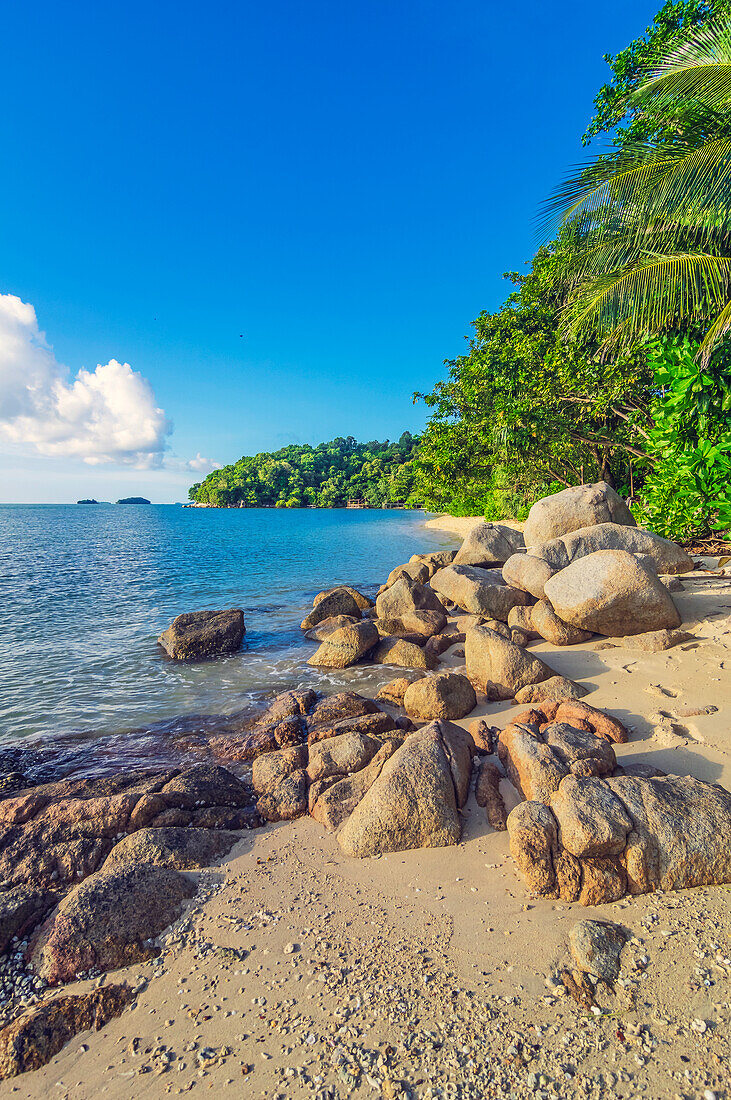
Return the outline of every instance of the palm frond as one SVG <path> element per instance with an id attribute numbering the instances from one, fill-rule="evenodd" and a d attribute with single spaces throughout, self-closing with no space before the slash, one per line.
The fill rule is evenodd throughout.
<path id="1" fill-rule="evenodd" d="M 648 68 L 640 85 L 629 97 L 629 104 L 667 103 L 673 100 L 696 101 L 714 109 L 727 105 L 731 100 L 731 22 L 727 17 L 695 28 L 692 38 L 680 44 Z"/>
<path id="2" fill-rule="evenodd" d="M 601 338 L 615 340 L 619 332 L 624 345 L 647 334 L 673 328 L 681 321 L 705 319 L 711 311 L 713 316 L 726 307 L 731 287 L 731 258 L 702 254 L 680 254 L 669 256 L 653 256 L 623 269 L 607 272 L 587 280 L 579 286 L 565 313 L 564 324 L 567 335 L 581 337 L 594 332 Z"/>

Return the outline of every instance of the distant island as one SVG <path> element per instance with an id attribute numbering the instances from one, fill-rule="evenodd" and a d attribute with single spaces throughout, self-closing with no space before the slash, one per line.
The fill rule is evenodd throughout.
<path id="1" fill-rule="evenodd" d="M 96 505 L 101 503 L 94 499 L 82 499 L 75 502 L 79 505 Z"/>
<path id="2" fill-rule="evenodd" d="M 333 508 L 342 507 L 420 507 L 422 502 L 414 497 L 415 477 L 413 462 L 419 439 L 405 431 L 396 443 L 374 441 L 360 444 L 353 437 L 339 438 L 317 445 L 290 445 L 274 452 L 242 457 L 235 463 L 213 471 L 200 483 L 193 485 L 189 491 L 189 499 L 196 506 L 221 507 Z"/>
<path id="3" fill-rule="evenodd" d="M 115 503 L 120 504 L 144 504 L 148 505 L 152 502 L 146 498 L 133 496 L 134 497 L 121 498 Z"/>

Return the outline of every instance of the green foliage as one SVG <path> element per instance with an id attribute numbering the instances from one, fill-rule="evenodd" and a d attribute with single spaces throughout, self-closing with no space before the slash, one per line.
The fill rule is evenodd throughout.
<path id="1" fill-rule="evenodd" d="M 650 142 L 671 140 L 675 131 L 664 114 L 641 109 L 628 98 L 642 81 L 658 56 L 672 50 L 680 40 L 715 17 L 722 16 L 731 10 L 731 0 L 667 0 L 643 35 L 637 38 L 615 56 L 603 55 L 612 72 L 611 80 L 601 88 L 594 101 L 595 113 L 583 138 L 584 144 L 589 144 L 592 138 L 602 134 L 610 134 L 614 145 L 620 147 L 627 142 Z"/>
<path id="2" fill-rule="evenodd" d="M 483 313 L 477 318 L 467 354 L 446 363 L 448 375 L 430 394 L 418 395 L 432 411 L 415 460 L 417 485 L 427 507 L 459 514 L 484 514 L 487 518 L 522 517 L 535 498 L 569 485 L 604 478 L 621 486 L 627 481 L 629 456 L 644 457 L 642 432 L 651 398 L 651 374 L 644 354 L 623 356 L 603 365 L 574 343 L 565 343 L 559 332 L 560 301 L 555 290 L 556 251 L 544 249 L 538 253 L 528 276 L 508 275 L 517 288 L 497 313 Z"/>
<path id="3" fill-rule="evenodd" d="M 601 339 L 604 354 L 632 347 L 638 339 L 663 332 L 706 332 L 699 352 L 705 364 L 731 325 L 731 250 L 727 230 L 731 191 L 731 18 L 727 15 L 710 24 L 695 26 L 691 36 L 676 42 L 664 56 L 646 56 L 637 68 L 638 84 L 625 103 L 639 123 L 650 118 L 654 137 L 634 138 L 631 126 L 620 135 L 620 146 L 613 156 L 601 155 L 565 183 L 548 206 L 549 213 L 560 211 L 564 235 L 571 245 L 563 250 L 558 275 L 567 293 L 566 332 L 576 339 Z M 662 121 L 668 136 L 657 137 L 658 119 Z"/>
<path id="4" fill-rule="evenodd" d="M 243 457 L 233 464 L 210 473 L 203 482 L 190 487 L 190 500 L 222 507 L 263 507 L 297 508 L 307 506 L 327 508 L 344 506 L 350 498 L 364 499 L 372 508 L 400 501 L 413 502 L 414 476 L 412 462 L 418 439 L 405 431 L 397 443 L 374 441 L 360 445 L 353 437 L 341 438 L 313 447 L 309 445 L 290 445 L 272 453 L 262 453 L 252 457 Z"/>
<path id="5" fill-rule="evenodd" d="M 731 362 L 728 354 L 717 354 L 705 368 L 697 360 L 697 342 L 684 338 L 656 340 L 649 344 L 649 363 L 653 370 L 657 394 L 650 410 L 654 423 L 647 436 L 651 461 L 639 498 L 638 519 L 665 537 L 688 539 L 731 528 Z"/>

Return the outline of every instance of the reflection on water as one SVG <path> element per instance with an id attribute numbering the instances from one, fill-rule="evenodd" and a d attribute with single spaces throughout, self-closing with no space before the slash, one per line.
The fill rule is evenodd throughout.
<path id="1" fill-rule="evenodd" d="M 176 765 L 195 756 L 194 735 L 231 716 L 256 712 L 256 702 L 293 686 L 311 686 L 323 691 L 358 690 L 370 694 L 395 673 L 381 667 L 319 672 L 305 664 L 316 645 L 303 639 L 298 627 L 317 592 L 338 583 L 349 583 L 372 595 L 390 570 L 416 552 L 454 546 L 452 537 L 423 527 L 421 515 L 400 511 L 198 510 L 169 506 L 0 506 L 0 633 L 2 648 L 0 687 L 0 736 L 3 744 L 43 750 L 43 763 L 65 774 L 92 767 L 103 772 L 144 763 Z M 246 611 L 246 645 L 236 656 L 191 666 L 169 661 L 156 646 L 156 636 L 182 611 L 240 605 Z"/>

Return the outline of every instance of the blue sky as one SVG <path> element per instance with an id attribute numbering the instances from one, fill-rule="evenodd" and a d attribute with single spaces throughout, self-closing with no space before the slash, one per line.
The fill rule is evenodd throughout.
<path id="1" fill-rule="evenodd" d="M 0 392 L 0 500 L 53 501 L 141 492 L 157 501 L 180 500 L 206 458 L 222 463 L 292 442 L 318 442 L 339 435 L 388 439 L 423 426 L 425 414 L 410 394 L 433 387 L 445 358 L 461 353 L 471 319 L 483 308 L 496 308 L 508 292 L 501 273 L 521 269 L 536 247 L 533 220 L 538 204 L 581 153 L 580 137 L 592 112 L 592 99 L 608 72 L 601 54 L 620 50 L 650 22 L 660 2 L 538 3 L 352 2 L 187 3 L 39 3 L 5 7 L 0 58 L 3 170 L 0 174 L 0 293 L 12 296 L 5 345 L 16 349 L 10 395 Z M 40 380 L 44 406 L 18 412 L 20 369 Z M 140 420 L 124 440 L 124 416 Z"/>

